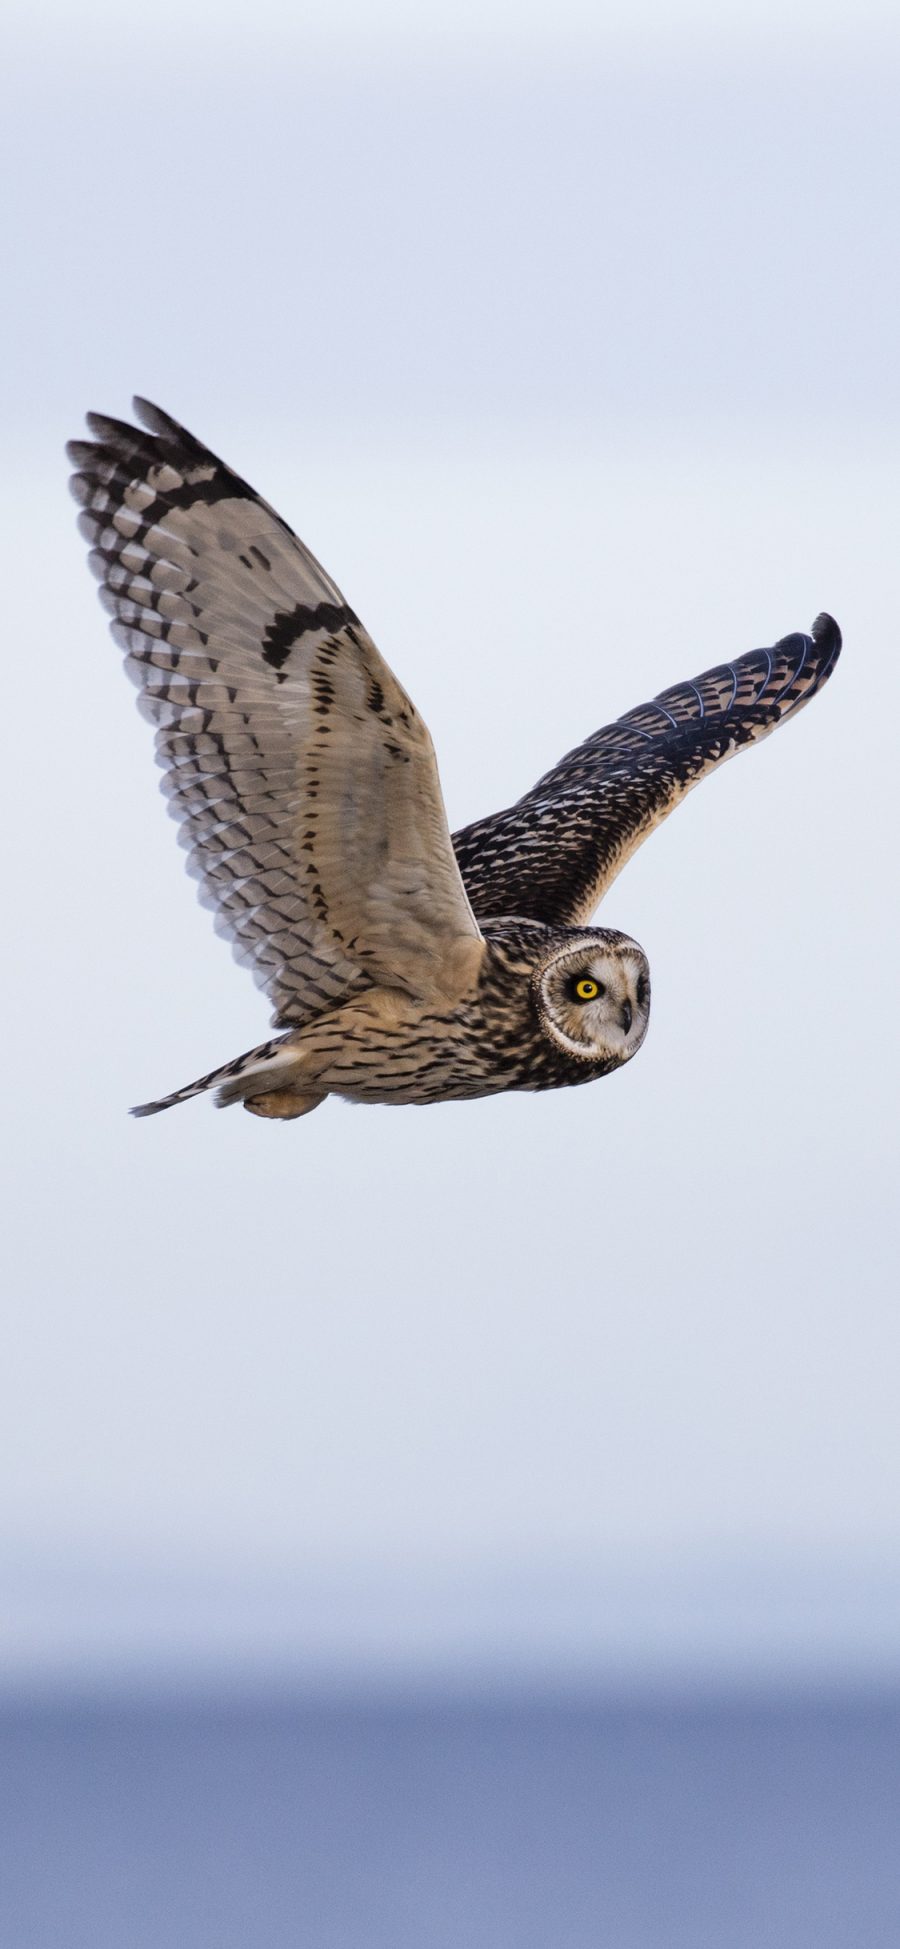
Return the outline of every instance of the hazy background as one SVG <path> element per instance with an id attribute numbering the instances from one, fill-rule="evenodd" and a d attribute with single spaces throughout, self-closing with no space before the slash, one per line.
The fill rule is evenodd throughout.
<path id="1" fill-rule="evenodd" d="M 900 41 L 892 7 L 661 7 L 332 5 L 283 18 L 275 4 L 129 10 L 89 4 L 8 11 L 3 70 L 5 683 L 4 1234 L 9 1259 L 0 1374 L 1 1676 L 8 1687 L 287 1677 L 300 1683 L 851 1679 L 900 1677 L 900 1436 L 896 1283 L 896 824 Z M 199 1105 L 138 1125 L 124 1111 L 260 1040 L 268 1009 L 198 909 L 156 787 L 152 756 L 84 564 L 61 449 L 90 405 L 123 415 L 136 387 L 181 417 L 282 510 L 334 573 L 433 730 L 452 825 L 508 802 L 581 736 L 662 686 L 834 611 L 847 644 L 832 686 L 798 722 L 702 788 L 628 868 L 602 912 L 646 946 L 655 979 L 652 1030 L 638 1062 L 592 1090 L 403 1113 L 329 1105 L 285 1129 Z"/>

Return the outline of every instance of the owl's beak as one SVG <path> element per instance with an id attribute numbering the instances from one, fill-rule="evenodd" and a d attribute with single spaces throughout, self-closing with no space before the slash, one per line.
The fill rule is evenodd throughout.
<path id="1" fill-rule="evenodd" d="M 630 1001 L 626 1000 L 622 1007 L 622 1025 L 626 1034 L 629 1032 L 632 1024 L 632 1007 Z"/>

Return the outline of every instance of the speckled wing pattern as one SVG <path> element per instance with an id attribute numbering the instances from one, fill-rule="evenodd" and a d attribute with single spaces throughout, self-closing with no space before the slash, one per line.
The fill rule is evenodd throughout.
<path id="1" fill-rule="evenodd" d="M 168 415 L 138 399 L 134 405 L 146 431 L 95 414 L 87 420 L 94 440 L 69 445 L 81 530 L 92 545 L 91 562 L 144 713 L 154 724 L 163 782 L 205 904 L 216 910 L 216 924 L 274 1002 L 278 1024 L 296 1025 L 376 981 L 417 993 L 443 993 L 460 971 L 477 963 L 483 944 L 454 858 L 431 741 L 424 724 L 336 586 L 286 524 L 252 489 Z"/>
<path id="2" fill-rule="evenodd" d="M 635 850 L 703 777 L 736 753 L 766 736 L 810 700 L 830 676 L 841 649 L 840 630 L 825 614 L 818 616 L 810 634 L 791 634 L 769 649 L 755 650 L 672 687 L 593 735 L 567 755 L 512 807 L 471 824 L 453 837 L 472 908 L 480 919 L 513 914 L 550 924 L 583 925 Z"/>

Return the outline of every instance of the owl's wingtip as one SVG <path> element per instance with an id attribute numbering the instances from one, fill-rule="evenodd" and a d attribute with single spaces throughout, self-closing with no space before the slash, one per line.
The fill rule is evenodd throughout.
<path id="1" fill-rule="evenodd" d="M 824 648 L 830 647 L 835 655 L 839 652 L 842 646 L 842 633 L 837 623 L 829 613 L 823 611 L 818 614 L 813 623 L 811 633 L 816 644 Z"/>
<path id="2" fill-rule="evenodd" d="M 143 396 L 135 394 L 132 399 L 132 408 L 140 424 L 155 435 L 180 437 L 184 435 L 184 428 L 160 407 Z"/>

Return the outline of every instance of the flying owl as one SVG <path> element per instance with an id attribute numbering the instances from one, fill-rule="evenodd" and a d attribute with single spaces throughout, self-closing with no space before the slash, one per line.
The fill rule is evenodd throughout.
<path id="1" fill-rule="evenodd" d="M 629 1062 L 646 1038 L 650 1007 L 650 969 L 640 945 L 620 932 L 587 926 L 595 908 L 633 851 L 703 776 L 799 710 L 829 678 L 842 646 L 838 626 L 823 613 L 812 627 L 678 684 L 589 737 L 511 807 L 450 835 L 431 741 L 425 726 L 341 592 L 283 520 L 250 487 L 164 411 L 136 399 L 140 428 L 90 414 L 92 441 L 69 444 L 81 531 L 144 715 L 154 723 L 163 784 L 204 903 L 274 1005 L 275 1037 L 180 1090 L 134 1110 L 146 1116 L 207 1091 L 264 1117 L 304 1116 L 330 1094 L 367 1103 L 424 1103 L 586 1083 Z"/>

